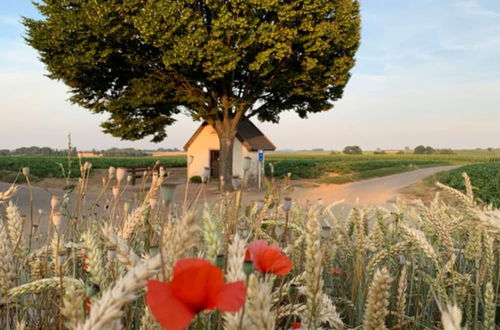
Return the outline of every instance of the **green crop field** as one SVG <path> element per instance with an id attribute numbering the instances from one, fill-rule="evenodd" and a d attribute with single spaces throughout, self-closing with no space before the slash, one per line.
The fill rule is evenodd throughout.
<path id="1" fill-rule="evenodd" d="M 477 151 L 471 152 L 465 151 L 452 155 L 416 155 L 408 153 L 402 154 L 393 153 L 381 155 L 375 155 L 371 153 L 365 153 L 361 155 L 346 155 L 338 153 L 304 151 L 306 152 L 275 152 L 266 154 L 266 173 L 270 174 L 269 162 L 273 164 L 275 177 L 282 177 L 291 172 L 293 179 L 305 178 L 312 179 L 318 179 L 322 182 L 333 183 L 343 183 L 404 172 L 420 168 L 454 164 L 463 165 L 490 161 L 496 159 L 497 154 L 485 151 L 481 152 Z M 69 167 L 67 157 L 23 156 L 0 156 L 0 180 L 11 181 L 23 166 L 28 166 L 34 179 L 52 177 L 63 177 L 61 165 L 64 167 L 67 175 L 67 169 L 71 167 L 71 176 L 76 177 L 80 175 L 78 159 L 73 157 Z M 105 157 L 83 158 L 81 162 L 90 161 L 94 169 L 101 169 L 110 167 L 153 166 L 157 160 L 167 168 L 186 166 L 186 157 L 182 155 L 174 156 L 152 157 Z"/>
<path id="2" fill-rule="evenodd" d="M 343 183 L 399 173 L 421 168 L 456 164 L 463 165 L 493 160 L 492 154 L 466 154 L 458 153 L 454 155 L 443 155 L 435 154 L 431 155 L 395 154 L 376 155 L 369 153 L 358 155 L 333 154 L 329 152 L 277 152 L 268 154 L 266 158 L 267 164 L 266 169 L 269 173 L 269 163 L 272 163 L 274 170 L 274 176 L 281 177 L 290 173 L 293 179 L 304 178 L 321 178 L 321 182 L 334 183 Z"/>
<path id="3" fill-rule="evenodd" d="M 0 159 L 0 171 L 9 172 L 18 172 L 21 168 L 26 166 L 30 168 L 30 173 L 37 178 L 58 177 L 63 177 L 62 165 L 66 172 L 70 168 L 72 177 L 78 177 L 80 174 L 78 158 L 72 157 L 70 167 L 67 157 L 22 156 L 21 156 L 2 156 Z M 83 158 L 82 162 L 88 161 L 92 163 L 92 167 L 97 169 L 106 168 L 111 166 L 118 167 L 147 166 L 152 166 L 158 161 L 167 168 L 178 167 L 182 167 L 186 166 L 186 156 L 179 156 L 151 157 L 105 157 Z"/>
<path id="4" fill-rule="evenodd" d="M 462 175 L 465 171 L 470 178 L 474 194 L 477 199 L 486 203 L 491 204 L 495 207 L 500 207 L 500 162 L 493 162 L 489 163 L 485 163 L 468 165 L 447 172 L 441 173 L 437 176 L 437 180 L 445 184 L 465 192 L 465 185 Z"/>

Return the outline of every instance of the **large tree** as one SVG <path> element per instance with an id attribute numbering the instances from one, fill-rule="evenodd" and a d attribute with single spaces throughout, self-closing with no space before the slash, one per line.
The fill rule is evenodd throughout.
<path id="1" fill-rule="evenodd" d="M 281 111 L 294 111 L 303 119 L 307 114 L 329 110 L 342 95 L 349 78 L 360 39 L 360 19 L 358 0 L 73 0 L 45 0 L 36 4 L 43 19 L 24 18 L 24 23 L 27 29 L 26 41 L 39 52 L 41 61 L 46 65 L 50 78 L 62 81 L 70 87 L 71 101 L 96 113 L 109 113 L 109 119 L 101 124 L 105 132 L 124 139 L 133 140 L 151 136 L 154 142 L 162 141 L 166 136 L 165 127 L 174 123 L 174 115 L 184 112 L 196 120 L 204 120 L 215 128 L 220 142 L 221 174 L 227 178 L 232 176 L 232 149 L 238 123 L 245 116 L 255 116 L 262 121 L 278 122 Z"/>

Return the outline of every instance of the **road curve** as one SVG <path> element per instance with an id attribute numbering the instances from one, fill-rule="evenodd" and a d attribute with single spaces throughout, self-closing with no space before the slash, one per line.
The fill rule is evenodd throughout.
<path id="1" fill-rule="evenodd" d="M 312 188 L 304 188 L 296 187 L 291 197 L 298 201 L 315 201 L 321 198 L 326 204 L 343 199 L 345 204 L 351 205 L 355 204 L 358 198 L 360 205 L 386 205 L 392 199 L 397 196 L 399 191 L 403 188 L 407 186 L 418 182 L 429 176 L 442 171 L 446 171 L 459 166 L 441 166 L 421 169 L 357 182 L 342 185 L 330 184 L 321 184 L 320 186 Z"/>

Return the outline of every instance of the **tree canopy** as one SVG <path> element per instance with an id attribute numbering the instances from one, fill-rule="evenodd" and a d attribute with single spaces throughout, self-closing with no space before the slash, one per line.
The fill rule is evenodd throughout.
<path id="1" fill-rule="evenodd" d="M 354 57 L 360 43 L 360 19 L 358 0 L 114 0 L 102 1 L 80 0 L 45 0 L 36 4 L 43 19 L 24 18 L 24 23 L 27 29 L 26 41 L 39 52 L 41 61 L 46 65 L 50 78 L 60 80 L 70 87 L 71 101 L 96 113 L 108 113 L 110 118 L 101 124 L 105 132 L 124 139 L 134 140 L 152 136 L 152 141 L 159 142 L 166 137 L 165 127 L 174 123 L 174 115 L 184 112 L 196 120 L 205 120 L 215 128 L 221 141 L 234 138 L 237 124 L 243 116 L 256 117 L 262 121 L 278 122 L 282 111 L 294 111 L 304 119 L 307 114 L 329 110 L 342 95 L 355 61 Z"/>

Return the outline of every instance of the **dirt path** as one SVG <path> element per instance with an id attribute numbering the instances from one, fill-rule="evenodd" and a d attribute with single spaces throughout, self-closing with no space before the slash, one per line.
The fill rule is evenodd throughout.
<path id="1" fill-rule="evenodd" d="M 315 187 L 303 187 L 299 185 L 295 187 L 291 197 L 298 202 L 314 201 L 321 199 L 327 204 L 335 201 L 342 200 L 348 205 L 353 205 L 358 198 L 361 205 L 385 205 L 398 196 L 399 190 L 407 186 L 420 181 L 425 178 L 435 173 L 452 169 L 458 166 L 442 166 L 422 169 L 413 171 L 341 185 L 331 184 L 322 184 Z M 62 195 L 64 191 L 57 189 L 40 188 L 33 186 L 34 206 L 35 213 L 39 208 L 45 211 L 49 211 L 50 199 L 52 194 Z M 20 189 L 14 198 L 14 201 L 26 215 L 29 211 L 29 192 L 27 186 L 21 185 Z M 217 192 L 217 188 L 214 184 L 208 186 L 205 195 L 209 202 L 220 198 Z M 183 201 L 185 186 L 180 180 L 177 180 L 178 184 L 175 200 L 179 202 Z M 263 197 L 263 192 L 251 191 L 245 192 L 245 196 L 248 201 L 260 199 Z M 93 201 L 97 195 L 98 189 L 90 189 L 87 200 Z M 189 192 L 192 197 L 200 185 L 191 185 Z M 4 191 L 11 185 L 0 181 L 0 191 Z"/>
<path id="2" fill-rule="evenodd" d="M 299 201 L 323 199 L 326 204 L 343 199 L 345 204 L 353 205 L 358 198 L 361 205 L 386 205 L 396 198 L 399 194 L 399 190 L 407 186 L 420 181 L 429 176 L 442 171 L 446 171 L 458 167 L 456 166 L 441 166 L 437 167 L 428 168 L 377 178 L 341 185 L 323 184 L 313 188 L 295 188 L 292 197 Z"/>

